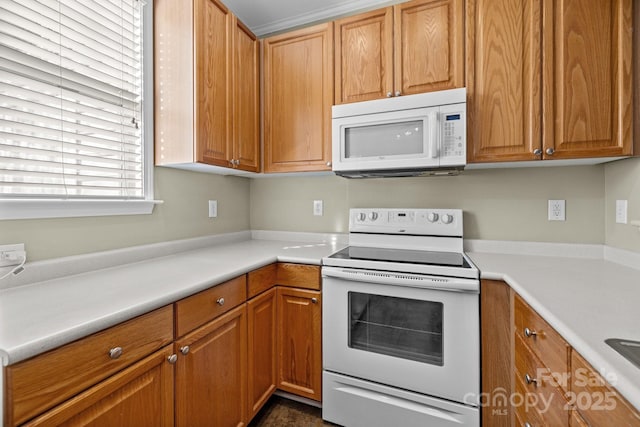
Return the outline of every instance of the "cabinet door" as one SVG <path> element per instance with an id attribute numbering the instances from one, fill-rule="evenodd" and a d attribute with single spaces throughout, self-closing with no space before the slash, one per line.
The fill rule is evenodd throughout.
<path id="1" fill-rule="evenodd" d="M 335 46 L 335 103 L 340 104 L 382 98 L 393 94 L 393 8 L 389 7 L 334 21 Z"/>
<path id="2" fill-rule="evenodd" d="M 218 0 L 196 0 L 194 17 L 195 23 L 195 46 L 196 86 L 196 131 L 197 161 L 210 164 L 228 167 L 231 153 L 231 138 L 230 119 L 231 115 L 230 94 L 232 86 L 230 69 L 232 61 L 231 54 L 231 34 L 232 16 L 228 9 Z M 190 126 L 190 123 L 183 123 L 184 126 Z"/>
<path id="3" fill-rule="evenodd" d="M 468 0 L 466 4 L 467 47 L 468 133 L 468 162 L 487 162 L 529 160 L 539 159 L 536 148 L 540 154 L 541 136 L 541 21 L 542 5 L 541 0 Z"/>
<path id="4" fill-rule="evenodd" d="M 481 352 L 482 393 L 488 397 L 482 411 L 482 424 L 486 426 L 499 427 L 512 427 L 515 409 L 507 403 L 512 391 L 514 365 L 513 348 L 513 297 L 511 289 L 504 281 L 482 280 L 480 297 L 481 329 L 482 333 Z"/>
<path id="5" fill-rule="evenodd" d="M 318 401 L 321 401 L 321 377 L 322 373 L 321 346 L 321 292 L 292 288 L 278 287 L 278 354 L 279 358 L 278 377 L 278 388 L 285 391 Z"/>
<path id="6" fill-rule="evenodd" d="M 405 95 L 459 87 L 464 87 L 464 21 L 462 0 L 415 0 L 394 6 L 395 74 L 395 91 Z"/>
<path id="7" fill-rule="evenodd" d="M 176 342 L 179 357 L 176 366 L 176 426 L 242 426 L 246 424 L 246 395 L 247 339 L 245 304 L 223 315 Z"/>
<path id="8" fill-rule="evenodd" d="M 583 0 L 579 1 L 557 0 L 545 0 L 544 29 L 544 86 L 543 99 L 544 157 L 550 159 L 630 155 L 632 148 L 632 14 L 632 0 Z"/>
<path id="9" fill-rule="evenodd" d="M 260 166 L 260 151 L 259 98 L 260 94 L 259 85 L 259 44 L 257 38 L 244 24 L 234 17 L 233 34 L 234 41 L 233 45 L 234 65 L 233 76 L 234 80 L 233 155 L 237 168 L 254 172 L 259 172 Z"/>
<path id="10" fill-rule="evenodd" d="M 331 107 L 333 103 L 333 27 L 331 23 L 327 23 L 264 39 L 264 172 L 284 172 L 330 170 L 331 148 Z"/>
<path id="11" fill-rule="evenodd" d="M 248 301 L 247 306 L 248 340 L 248 413 L 250 419 L 259 411 L 276 389 L 276 289 L 273 288 Z"/>
<path id="12" fill-rule="evenodd" d="M 167 427 L 173 426 L 174 416 L 173 386 L 174 382 L 174 367 L 167 361 L 172 352 L 172 344 L 159 351 L 58 406 L 29 422 L 24 426 L 90 426 L 94 427 L 129 426 Z"/>

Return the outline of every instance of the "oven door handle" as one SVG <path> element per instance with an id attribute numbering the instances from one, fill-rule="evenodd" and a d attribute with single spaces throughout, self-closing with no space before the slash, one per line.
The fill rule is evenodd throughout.
<path id="1" fill-rule="evenodd" d="M 475 293 L 479 293 L 479 280 L 474 279 L 434 276 L 406 273 L 376 271 L 351 268 L 345 268 L 322 266 L 322 276 L 343 279 L 349 281 L 354 281 L 371 283 L 412 287 L 447 291 L 470 292 Z"/>

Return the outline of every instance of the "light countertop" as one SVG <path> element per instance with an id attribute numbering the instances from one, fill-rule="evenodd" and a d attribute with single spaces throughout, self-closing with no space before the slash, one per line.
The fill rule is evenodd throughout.
<path id="1" fill-rule="evenodd" d="M 610 380 L 612 384 L 631 404 L 640 410 L 640 370 L 604 342 L 608 338 L 618 338 L 640 341 L 640 271 L 611 262 L 598 259 L 589 259 L 480 253 L 467 253 L 481 272 L 481 278 L 505 281 L 601 374 Z"/>
<path id="2" fill-rule="evenodd" d="M 340 243 L 306 243 L 270 240 L 247 240 L 218 245 L 16 287 L 0 290 L 0 354 L 4 365 L 15 363 L 132 318 L 276 261 L 319 265 L 324 257 L 346 246 Z M 621 338 L 640 341 L 640 271 L 605 260 L 471 252 L 467 253 L 480 270 L 482 278 L 504 280 L 517 292 L 595 368 L 609 377 L 614 374 L 618 380 L 611 382 L 631 404 L 640 409 L 640 370 L 604 343 L 605 338 Z"/>
<path id="3" fill-rule="evenodd" d="M 249 240 L 241 242 L 188 251 L 153 259 L 17 287 L 0 291 L 0 355 L 4 365 L 15 363 L 132 318 L 276 261 L 319 265 L 322 258 L 345 246 L 328 243 L 309 243 L 257 240 Z"/>

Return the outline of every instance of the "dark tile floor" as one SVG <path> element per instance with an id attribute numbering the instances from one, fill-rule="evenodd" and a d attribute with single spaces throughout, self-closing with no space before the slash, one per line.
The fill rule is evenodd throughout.
<path id="1" fill-rule="evenodd" d="M 321 409 L 276 396 L 273 396 L 249 424 L 248 427 L 306 427 L 335 426 L 335 424 L 323 422 L 321 415 Z"/>

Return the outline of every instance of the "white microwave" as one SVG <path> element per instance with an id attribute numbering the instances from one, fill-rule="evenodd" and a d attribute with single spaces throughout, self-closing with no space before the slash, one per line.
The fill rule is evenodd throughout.
<path id="1" fill-rule="evenodd" d="M 466 88 L 456 89 L 340 105 L 332 107 L 332 153 L 333 171 L 338 175 L 353 178 L 456 174 L 466 166 Z"/>

